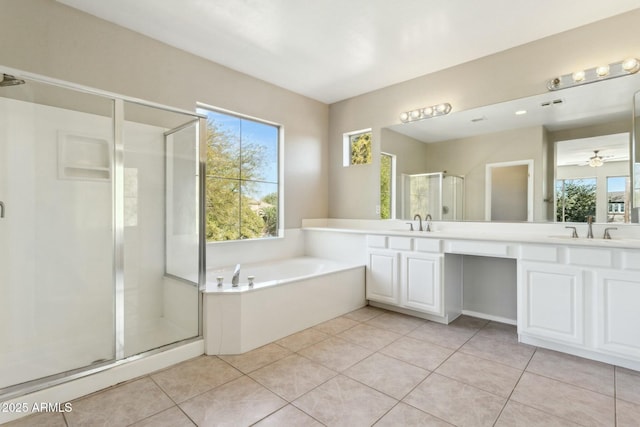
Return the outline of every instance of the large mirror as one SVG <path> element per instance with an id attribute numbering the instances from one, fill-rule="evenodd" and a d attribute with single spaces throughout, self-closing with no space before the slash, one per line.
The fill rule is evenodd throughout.
<path id="1" fill-rule="evenodd" d="M 640 73 L 469 110 L 415 122 L 393 125 L 383 129 L 381 135 L 382 167 L 381 180 L 393 183 L 390 195 L 382 194 L 391 201 L 382 200 L 383 216 L 410 219 L 417 213 L 444 220 L 494 221 L 585 222 L 590 215 L 598 222 L 634 222 L 630 172 L 630 155 L 634 94 L 640 90 Z"/>

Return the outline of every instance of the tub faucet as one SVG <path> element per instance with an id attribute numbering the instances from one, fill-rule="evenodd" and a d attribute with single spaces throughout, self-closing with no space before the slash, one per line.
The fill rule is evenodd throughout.
<path id="1" fill-rule="evenodd" d="M 593 234 L 592 226 L 593 222 L 593 216 L 589 215 L 590 216 L 587 216 L 588 231 L 587 232 L 587 238 L 592 238 L 594 237 Z"/>
<path id="2" fill-rule="evenodd" d="M 419 214 L 415 214 L 413 218 L 413 220 L 417 220 L 415 219 L 418 218 L 419 224 L 419 231 L 423 231 L 422 219 L 420 215 Z"/>
<path id="3" fill-rule="evenodd" d="M 237 264 L 234 271 L 232 278 L 232 287 L 238 287 L 239 282 L 240 270 L 240 264 Z"/>

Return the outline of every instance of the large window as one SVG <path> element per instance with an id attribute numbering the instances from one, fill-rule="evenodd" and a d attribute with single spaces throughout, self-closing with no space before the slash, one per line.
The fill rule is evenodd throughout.
<path id="1" fill-rule="evenodd" d="M 207 241 L 223 241 L 275 237 L 279 235 L 280 228 L 279 199 L 279 159 L 280 127 L 275 125 L 212 109 L 199 108 L 198 112 L 207 115 L 207 145 L 206 200 L 207 204 L 206 219 L 206 233 Z"/>

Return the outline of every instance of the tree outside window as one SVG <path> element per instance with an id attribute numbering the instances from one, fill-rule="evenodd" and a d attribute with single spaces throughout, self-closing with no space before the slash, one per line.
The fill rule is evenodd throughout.
<path id="1" fill-rule="evenodd" d="M 349 138 L 351 154 L 351 165 L 370 164 L 372 161 L 371 138 L 371 132 L 366 132 L 362 133 L 349 135 Z"/>
<path id="2" fill-rule="evenodd" d="M 206 241 L 222 241 L 274 237 L 279 235 L 279 164 L 279 127 L 241 117 L 206 109 L 197 110 L 207 116 L 207 131 L 206 135 L 207 149 L 206 172 Z"/>
<path id="3" fill-rule="evenodd" d="M 556 181 L 556 220 L 559 222 L 586 222 L 589 215 L 595 217 L 596 213 L 596 178 L 588 178 L 586 179 L 561 179 Z"/>
<path id="4" fill-rule="evenodd" d="M 392 208 L 392 197 L 394 197 L 393 180 L 393 155 L 381 153 L 380 166 L 380 219 L 391 219 L 393 215 Z"/>

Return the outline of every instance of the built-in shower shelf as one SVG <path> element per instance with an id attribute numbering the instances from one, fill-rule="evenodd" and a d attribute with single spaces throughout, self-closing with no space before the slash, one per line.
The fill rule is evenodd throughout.
<path id="1" fill-rule="evenodd" d="M 63 171 L 64 179 L 73 179 L 96 180 L 110 180 L 110 168 L 94 168 L 75 166 L 65 166 Z"/>
<path id="2" fill-rule="evenodd" d="M 111 172 L 110 165 L 110 153 L 109 149 L 110 145 L 107 139 L 92 136 L 73 134 L 59 130 L 58 137 L 58 172 L 60 180 L 61 179 L 100 181 L 109 181 Z"/>

